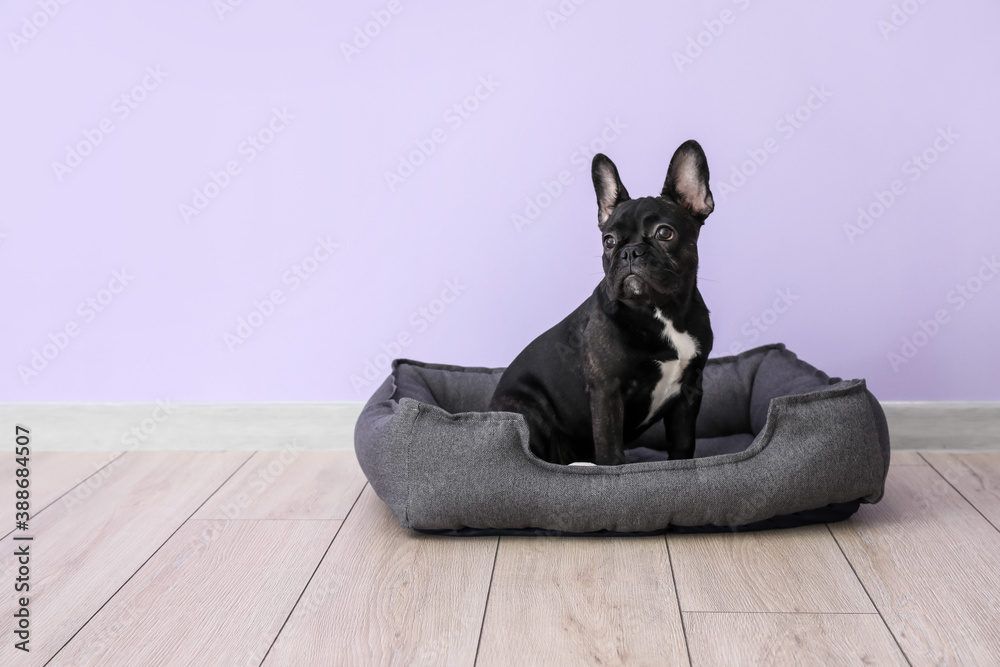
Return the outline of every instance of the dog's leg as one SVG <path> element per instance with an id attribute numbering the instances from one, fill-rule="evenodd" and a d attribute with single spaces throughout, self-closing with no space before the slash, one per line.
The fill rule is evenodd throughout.
<path id="1" fill-rule="evenodd" d="M 617 465 L 626 463 L 624 452 L 623 435 L 623 401 L 619 389 L 602 389 L 592 388 L 590 394 L 590 402 L 593 424 L 593 432 L 595 448 L 595 462 L 599 465 Z"/>
<path id="2" fill-rule="evenodd" d="M 701 376 L 699 373 L 692 383 L 683 385 L 680 395 L 676 397 L 668 408 L 664 416 L 664 424 L 666 435 L 666 447 L 670 460 L 689 459 L 694 457 L 696 437 L 696 423 L 702 399 Z"/>

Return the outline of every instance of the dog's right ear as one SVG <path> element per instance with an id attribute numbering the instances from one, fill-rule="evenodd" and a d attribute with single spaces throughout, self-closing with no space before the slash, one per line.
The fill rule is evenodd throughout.
<path id="1" fill-rule="evenodd" d="M 605 225 L 615 207 L 621 203 L 630 199 L 628 194 L 620 179 L 618 171 L 613 162 L 605 155 L 599 153 L 594 156 L 592 163 L 592 177 L 597 197 L 599 228 L 603 231 Z"/>
<path id="2" fill-rule="evenodd" d="M 702 148 L 697 141 L 688 140 L 676 150 L 670 162 L 661 197 L 671 200 L 685 207 L 702 222 L 714 209 L 714 200 L 709 187 L 709 170 L 706 157 Z"/>

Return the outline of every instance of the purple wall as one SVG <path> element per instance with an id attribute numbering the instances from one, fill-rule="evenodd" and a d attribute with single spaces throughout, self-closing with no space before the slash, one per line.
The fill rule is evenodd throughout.
<path id="1" fill-rule="evenodd" d="M 385 375 L 387 355 L 469 365 L 504 366 L 529 340 L 579 305 L 601 277 L 600 242 L 588 165 L 596 149 L 614 159 L 632 196 L 658 194 L 671 153 L 684 139 L 696 138 L 708 155 L 717 207 L 702 233 L 700 287 L 713 315 L 717 356 L 777 340 L 835 376 L 865 377 L 880 399 L 1000 399 L 1000 283 L 997 185 L 1000 6 L 987 1 L 838 3 L 692 2 L 448 2 L 271 3 L 230 0 L 166 3 L 14 1 L 2 20 L 7 43 L 0 49 L 0 279 L 4 317 L 0 343 L 0 401 L 194 401 L 363 400 Z"/>

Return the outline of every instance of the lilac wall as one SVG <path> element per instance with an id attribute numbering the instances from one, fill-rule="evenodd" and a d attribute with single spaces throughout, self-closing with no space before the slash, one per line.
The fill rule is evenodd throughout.
<path id="1" fill-rule="evenodd" d="M 0 401 L 137 401 L 362 400 L 373 389 L 364 376 L 385 377 L 385 351 L 424 360 L 471 365 L 504 365 L 531 339 L 585 299 L 601 275 L 595 201 L 587 167 L 595 149 L 612 156 L 633 196 L 658 193 L 672 149 L 690 137 L 700 141 L 708 154 L 717 206 L 702 234 L 700 285 L 713 317 L 717 355 L 777 340 L 834 375 L 866 378 L 881 399 L 1000 399 L 1000 283 L 997 185 L 1000 7 L 991 2 L 646 2 L 570 1 L 272 3 L 250 0 L 125 3 L 15 0 L 4 13 L 0 71 L 0 279 L 4 317 L 0 343 Z"/>

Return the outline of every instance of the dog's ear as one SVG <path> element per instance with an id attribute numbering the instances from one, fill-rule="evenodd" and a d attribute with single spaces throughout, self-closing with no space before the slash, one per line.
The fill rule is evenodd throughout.
<path id="1" fill-rule="evenodd" d="M 670 163 L 661 196 L 685 207 L 694 215 L 703 221 L 714 209 L 714 200 L 709 187 L 709 170 L 706 157 L 700 145 L 695 140 L 688 140 L 675 151 Z"/>
<path id="2" fill-rule="evenodd" d="M 616 167 L 612 161 L 605 155 L 599 153 L 594 156 L 592 163 L 592 177 L 597 197 L 599 228 L 603 231 L 605 225 L 615 207 L 625 201 L 629 200 L 629 195 L 621 181 Z"/>

